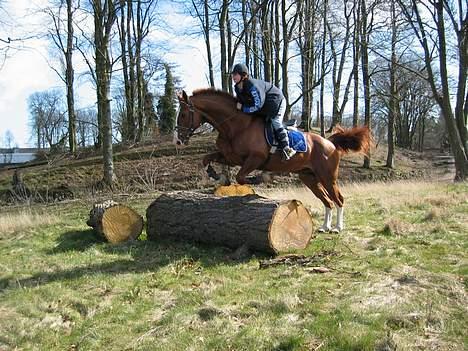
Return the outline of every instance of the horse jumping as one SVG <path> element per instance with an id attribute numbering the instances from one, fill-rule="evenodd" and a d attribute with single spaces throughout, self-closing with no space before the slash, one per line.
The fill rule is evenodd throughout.
<path id="1" fill-rule="evenodd" d="M 290 161 L 283 162 L 280 153 L 269 154 L 270 149 L 265 139 L 264 134 L 265 123 L 263 119 L 248 115 L 236 109 L 236 101 L 233 96 L 225 92 L 213 89 L 203 89 L 194 92 L 190 99 L 184 91 L 178 95 L 180 106 L 173 141 L 179 145 L 187 144 L 196 129 L 204 122 L 211 124 L 218 132 L 216 143 L 218 151 L 207 155 L 203 159 L 203 164 L 206 168 L 212 162 L 241 167 L 236 176 L 236 181 L 241 185 L 249 182 L 247 175 L 257 169 L 275 172 L 288 172 L 297 173 L 301 181 L 321 200 L 325 207 L 325 220 L 319 231 L 334 231 L 338 232 L 344 229 L 344 215 L 343 206 L 344 200 L 337 184 L 338 171 L 341 154 L 351 152 L 368 153 L 372 139 L 368 127 L 356 127 L 349 129 L 341 129 L 336 133 L 326 139 L 315 133 L 304 133 L 308 147 L 306 152 L 296 154 Z M 336 225 L 332 229 L 332 207 L 334 203 L 337 208 L 337 216 Z"/>

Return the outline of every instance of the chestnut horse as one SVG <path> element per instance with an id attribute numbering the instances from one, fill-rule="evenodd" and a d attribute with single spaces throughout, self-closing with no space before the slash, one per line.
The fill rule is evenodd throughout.
<path id="1" fill-rule="evenodd" d="M 272 154 L 264 136 L 265 119 L 246 114 L 236 109 L 236 101 L 233 96 L 225 92 L 213 89 L 203 89 L 194 92 L 190 99 L 184 91 L 178 95 L 180 106 L 174 138 L 174 142 L 180 145 L 187 144 L 196 129 L 204 122 L 211 124 L 218 132 L 216 143 L 218 151 L 207 155 L 203 159 L 203 166 L 208 167 L 212 161 L 228 165 L 241 167 L 236 176 L 236 180 L 240 185 L 248 182 L 247 175 L 257 169 L 275 172 L 288 172 L 297 173 L 301 181 L 321 200 L 325 207 L 325 219 L 320 231 L 331 231 L 332 211 L 333 202 L 337 208 L 337 218 L 336 225 L 332 230 L 339 232 L 344 228 L 343 207 L 343 197 L 337 184 L 338 169 L 341 155 L 350 151 L 367 153 L 371 140 L 369 129 L 365 127 L 356 127 L 346 130 L 342 129 L 327 139 L 315 133 L 304 133 L 308 147 L 306 152 L 296 154 L 289 161 L 284 162 L 279 152 Z"/>

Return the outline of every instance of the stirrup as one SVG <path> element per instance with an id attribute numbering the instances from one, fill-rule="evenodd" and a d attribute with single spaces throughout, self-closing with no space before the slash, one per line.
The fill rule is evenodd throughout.
<path id="1" fill-rule="evenodd" d="M 296 154 L 296 150 L 290 147 L 284 147 L 286 148 L 282 149 L 282 157 L 284 161 L 288 161 L 289 160 Z"/>

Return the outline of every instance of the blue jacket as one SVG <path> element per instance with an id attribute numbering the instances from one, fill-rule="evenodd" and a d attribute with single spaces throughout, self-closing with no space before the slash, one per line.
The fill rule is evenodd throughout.
<path id="1" fill-rule="evenodd" d="M 242 111 L 249 114 L 254 113 L 259 114 L 267 118 L 273 118 L 277 113 L 281 103 L 284 98 L 282 91 L 271 83 L 255 79 L 249 78 L 243 81 L 243 89 L 239 88 L 238 84 L 235 85 L 235 90 L 237 98 L 242 104 Z"/>

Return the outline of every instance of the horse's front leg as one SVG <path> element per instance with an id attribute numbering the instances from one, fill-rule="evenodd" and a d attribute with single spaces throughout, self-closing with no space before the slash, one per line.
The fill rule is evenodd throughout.
<path id="1" fill-rule="evenodd" d="M 214 162 L 226 164 L 227 161 L 226 160 L 224 156 L 221 152 L 217 151 L 218 152 L 215 152 L 205 155 L 202 161 L 203 167 L 207 168 L 206 167 L 212 162 Z"/>
<path id="2" fill-rule="evenodd" d="M 213 152 L 215 153 L 208 154 L 203 158 L 202 163 L 203 167 L 205 170 L 208 177 L 220 182 L 220 183 L 224 185 L 228 185 L 230 182 L 228 178 L 228 177 L 223 174 L 219 175 L 211 165 L 211 162 L 214 162 L 222 164 L 228 164 L 228 162 L 224 156 L 221 152 Z"/>

